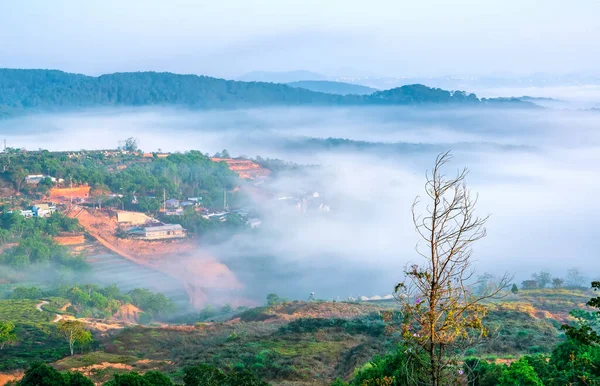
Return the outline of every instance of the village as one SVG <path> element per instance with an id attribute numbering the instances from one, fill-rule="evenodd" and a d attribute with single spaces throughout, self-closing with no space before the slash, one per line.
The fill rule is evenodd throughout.
<path id="1" fill-rule="evenodd" d="M 235 276 L 227 267 L 218 262 L 218 257 L 207 254 L 202 247 L 206 235 L 220 238 L 263 227 L 263 212 L 288 212 L 301 216 L 316 214 L 327 215 L 331 210 L 329 202 L 318 192 L 305 189 L 283 192 L 269 184 L 271 171 L 251 160 L 226 157 L 221 154 L 211 157 L 195 152 L 186 153 L 140 152 L 130 138 L 129 144 L 121 144 L 117 150 L 66 152 L 27 152 L 7 148 L 0 156 L 0 165 L 5 164 L 4 182 L 0 188 L 4 212 L 20 214 L 25 219 L 51 219 L 54 214 L 76 220 L 79 227 L 77 231 L 60 232 L 52 237 L 55 243 L 68 247 L 76 254 L 85 253 L 84 244 L 95 243 L 116 255 L 134 263 L 167 274 L 183 283 L 191 305 L 202 306 L 207 298 L 206 290 L 231 291 L 241 287 Z M 196 181 L 208 175 L 219 175 L 223 185 L 209 189 L 201 187 Z M 11 172 L 18 157 L 23 160 L 23 169 L 37 171 L 30 174 Z M 68 165 L 62 169 L 51 170 L 55 158 Z M 180 169 L 178 176 L 167 174 L 166 170 Z M 179 188 L 173 188 L 173 181 L 179 181 Z M 161 181 L 155 181 L 157 176 L 164 176 Z"/>

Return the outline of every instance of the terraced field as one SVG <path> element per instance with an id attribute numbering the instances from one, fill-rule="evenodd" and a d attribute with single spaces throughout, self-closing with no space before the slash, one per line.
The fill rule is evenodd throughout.
<path id="1" fill-rule="evenodd" d="M 173 301 L 179 305 L 183 306 L 188 303 L 188 298 L 182 283 L 162 272 L 143 266 L 137 264 L 103 248 L 97 248 L 95 253 L 87 257 L 86 261 L 90 264 L 91 268 L 88 282 L 102 286 L 116 284 L 123 292 L 127 292 L 135 288 L 146 288 L 154 292 L 160 292 L 173 299 Z"/>

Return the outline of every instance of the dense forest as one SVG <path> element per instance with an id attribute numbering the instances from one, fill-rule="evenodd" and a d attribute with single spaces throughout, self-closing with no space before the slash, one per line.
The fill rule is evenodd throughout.
<path id="1" fill-rule="evenodd" d="M 468 94 L 461 91 L 453 92 L 421 85 L 409 85 L 368 95 L 337 95 L 311 91 L 306 89 L 292 87 L 283 84 L 233 81 L 202 76 L 151 72 L 117 73 L 94 77 L 51 70 L 0 69 L 0 117 L 7 117 L 17 115 L 30 111 L 66 111 L 81 108 L 117 106 L 182 106 L 190 108 L 224 108 L 284 105 L 319 105 L 323 106 L 342 105 L 396 105 L 419 104 L 467 104 L 494 103 L 494 100 L 480 100 L 473 94 Z M 509 102 L 523 106 L 533 106 L 533 104 L 510 99 Z"/>
<path id="2" fill-rule="evenodd" d="M 47 190 L 53 185 L 39 184 L 33 187 L 22 183 L 27 174 L 46 174 L 63 180 L 69 184 L 88 184 L 93 188 L 97 196 L 106 196 L 111 192 L 123 195 L 118 204 L 128 206 L 135 197 L 138 203 L 136 209 L 147 212 L 156 211 L 160 208 L 164 192 L 171 198 L 202 197 L 204 206 L 218 205 L 222 204 L 223 189 L 232 189 L 235 185 L 237 177 L 224 163 L 216 163 L 198 151 L 170 155 L 166 158 L 143 158 L 133 153 L 112 152 L 109 156 L 103 152 L 53 153 L 47 151 L 35 152 L 26 152 L 10 149 L 0 159 L 0 165 L 4 170 L 0 175 L 3 179 L 14 184 L 17 190 L 27 193 L 36 193 L 29 190 Z"/>

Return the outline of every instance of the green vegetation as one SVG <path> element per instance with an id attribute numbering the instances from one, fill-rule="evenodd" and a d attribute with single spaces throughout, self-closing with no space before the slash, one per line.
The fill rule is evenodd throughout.
<path id="1" fill-rule="evenodd" d="M 352 95 L 343 96 L 310 91 L 302 88 L 296 88 L 281 84 L 231 81 L 203 76 L 151 72 L 117 73 L 94 77 L 51 70 L 0 69 L 0 118 L 21 114 L 28 111 L 62 111 L 85 107 L 130 106 L 185 106 L 191 108 L 225 108 L 282 105 L 360 105 L 446 103 L 476 104 L 482 102 L 475 95 L 462 92 L 452 92 L 420 85 L 409 85 L 364 96 Z M 532 105 L 514 98 L 497 101 L 506 104 Z"/>
<path id="2" fill-rule="evenodd" d="M 0 350 L 4 349 L 5 345 L 14 343 L 17 338 L 15 332 L 14 334 L 15 327 L 12 322 L 8 322 L 0 321 Z"/>
<path id="3" fill-rule="evenodd" d="M 61 336 L 69 343 L 69 347 L 71 355 L 74 355 L 74 349 L 75 345 L 81 347 L 85 347 L 89 345 L 93 340 L 90 332 L 85 329 L 83 322 L 75 320 L 61 320 L 59 324 L 58 330 Z"/>
<path id="4" fill-rule="evenodd" d="M 214 367 L 206 365 L 188 366 L 184 369 L 183 382 L 184 386 L 268 386 L 268 383 L 262 381 L 249 372 L 236 370 L 225 373 Z M 15 385 L 20 386 L 94 386 L 93 382 L 79 372 L 68 372 L 62 373 L 50 366 L 40 363 L 34 363 L 25 372 L 24 377 Z M 105 386 L 170 386 L 174 385 L 173 381 L 166 375 L 158 371 L 148 371 L 143 374 L 132 372 L 114 375 L 112 379 L 104 383 Z"/>
<path id="5" fill-rule="evenodd" d="M 26 218 L 19 213 L 13 213 L 3 212 L 0 216 L 0 246 L 13 242 L 18 244 L 5 250 L 0 254 L 0 264 L 5 264 L 17 269 L 23 269 L 33 265 L 47 265 L 52 264 L 60 267 L 74 269 L 82 269 L 86 267 L 82 256 L 75 256 L 68 252 L 68 249 L 55 243 L 51 237 L 57 235 L 61 232 L 71 232 L 79 230 L 79 226 L 77 220 L 69 218 L 56 212 L 46 218 L 38 217 Z"/>
<path id="6" fill-rule="evenodd" d="M 145 158 L 138 153 L 114 151 L 105 153 L 100 151 L 90 152 L 81 152 L 73 154 L 43 151 L 37 152 L 24 152 L 12 149 L 9 153 L 0 155 L 0 164 L 4 169 L 0 176 L 13 183 L 16 189 L 27 193 L 32 188 L 21 183 L 26 174 L 46 173 L 74 184 L 89 184 L 92 188 L 92 193 L 98 196 L 98 202 L 120 208 L 150 212 L 156 212 L 161 206 L 164 191 L 171 198 L 202 197 L 203 205 L 210 207 L 222 205 L 223 189 L 233 189 L 238 177 L 223 163 L 216 163 L 198 151 L 192 151 L 181 154 L 172 154 L 165 158 Z M 124 195 L 123 198 L 107 196 L 111 192 Z"/>
<path id="7" fill-rule="evenodd" d="M 51 321 L 53 317 L 49 312 L 40 312 L 36 306 L 42 302 L 39 300 L 19 300 L 0 300 L 0 320 L 10 321 L 18 326 L 21 323 L 42 323 Z"/>

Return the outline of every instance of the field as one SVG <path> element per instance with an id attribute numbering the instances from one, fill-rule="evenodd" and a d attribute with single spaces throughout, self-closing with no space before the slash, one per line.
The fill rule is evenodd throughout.
<path id="1" fill-rule="evenodd" d="M 68 354 L 68 344 L 57 336 L 56 323 L 51 323 L 57 315 L 50 311 L 61 308 L 66 302 L 62 299 L 49 299 L 49 303 L 42 305 L 42 300 L 0 300 L 0 320 L 9 320 L 15 324 L 15 332 L 19 340 L 17 345 L 5 347 L 0 358 L 0 371 L 22 368 L 37 360 L 48 362 L 56 361 Z"/>
<path id="2" fill-rule="evenodd" d="M 12 301 L 2 301 L 0 317 L 18 321 L 18 333 L 26 338 L 18 345 L 7 349 L 0 361 L 0 368 L 5 370 L 19 368 L 35 358 L 50 362 L 59 370 L 80 369 L 97 383 L 108 379 L 112 373 L 135 370 L 142 372 L 152 369 L 158 369 L 167 373 L 175 380 L 180 380 L 182 366 L 207 362 L 224 369 L 247 368 L 275 385 L 328 385 L 335 377 L 346 378 L 376 355 L 384 354 L 394 349 L 400 338 L 393 328 L 382 320 L 381 311 L 398 311 L 395 301 L 383 301 L 374 303 L 316 302 L 290 302 L 274 306 L 254 308 L 214 322 L 183 325 L 130 326 L 113 329 L 95 329 L 90 320 L 86 322 L 94 334 L 95 344 L 82 354 L 67 358 L 67 344 L 56 337 L 51 312 L 36 310 L 37 301 Z M 547 353 L 564 338 L 559 328 L 571 309 L 581 307 L 591 294 L 583 291 L 537 290 L 511 295 L 498 303 L 488 305 L 489 309 L 485 322 L 490 331 L 489 338 L 481 344 L 470 349 L 467 355 L 479 355 L 491 361 L 498 360 L 510 361 L 524 354 Z M 62 302 L 55 298 L 53 304 L 45 305 L 46 309 L 55 309 Z"/>

